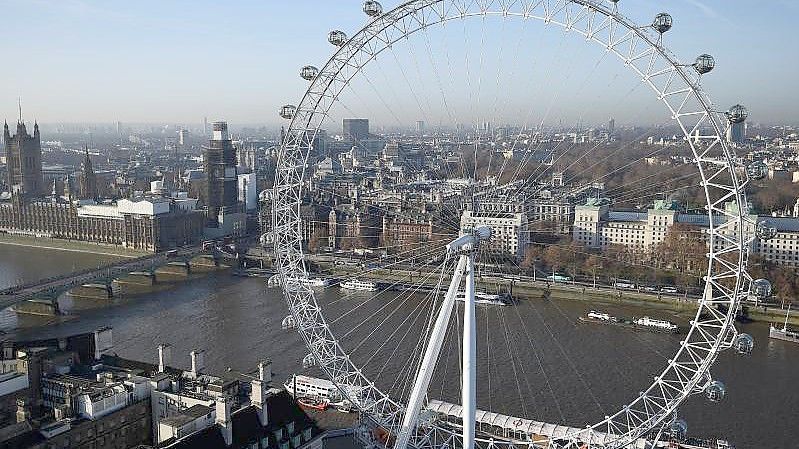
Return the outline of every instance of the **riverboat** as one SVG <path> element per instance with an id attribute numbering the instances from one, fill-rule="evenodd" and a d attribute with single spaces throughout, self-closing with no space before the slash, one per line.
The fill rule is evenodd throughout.
<path id="1" fill-rule="evenodd" d="M 787 312 L 785 320 L 783 324 L 782 328 L 778 328 L 773 324 L 770 325 L 769 338 L 781 340 L 790 342 L 799 343 L 799 331 L 790 330 L 788 327 L 788 321 L 790 313 L 790 306 Z"/>
<path id="2" fill-rule="evenodd" d="M 614 316 L 604 312 L 596 311 L 592 310 L 583 317 L 579 317 L 580 321 L 585 322 L 609 325 L 639 330 L 645 330 L 655 332 L 678 333 L 680 328 L 675 324 L 667 321 L 653 319 L 646 316 L 638 319 L 631 320 L 626 318 Z"/>
<path id="3" fill-rule="evenodd" d="M 676 333 L 678 329 L 677 325 L 671 322 L 662 320 L 653 319 L 647 316 L 645 316 L 634 321 L 634 323 L 638 326 L 646 328 L 651 328 L 660 331 Z"/>
<path id="4" fill-rule="evenodd" d="M 508 296 L 504 294 L 490 294 L 482 292 L 477 291 L 475 294 L 475 304 L 484 305 L 506 306 L 510 304 Z M 460 291 L 456 295 L 456 301 L 465 302 L 465 292 Z"/>
<path id="5" fill-rule="evenodd" d="M 325 288 L 331 286 L 331 281 L 327 279 L 316 277 L 318 278 L 314 278 L 302 279 L 301 282 L 302 284 L 311 287 L 316 287 Z"/>
<path id="6" fill-rule="evenodd" d="M 351 280 L 347 281 L 341 283 L 340 286 L 342 289 L 358 291 L 368 291 L 373 292 L 378 290 L 378 287 L 376 283 L 368 281 L 363 281 L 356 279 Z"/>
<path id="7" fill-rule="evenodd" d="M 328 403 L 320 399 L 309 397 L 302 397 L 296 400 L 299 406 L 303 408 L 316 410 L 321 411 L 325 411 L 328 407 Z"/>

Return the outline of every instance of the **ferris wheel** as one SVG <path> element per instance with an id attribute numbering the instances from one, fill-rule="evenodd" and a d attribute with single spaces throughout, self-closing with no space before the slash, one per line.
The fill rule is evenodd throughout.
<path id="1" fill-rule="evenodd" d="M 660 12 L 648 26 L 637 25 L 619 11 L 619 0 L 411 0 L 387 12 L 377 1 L 365 1 L 366 25 L 351 36 L 337 29 L 327 36 L 336 53 L 320 68 L 308 64 L 299 73 L 310 85 L 299 103 L 282 107 L 279 115 L 290 121 L 278 159 L 272 209 L 275 256 L 284 295 L 296 328 L 311 352 L 305 366 L 316 365 L 382 434 L 378 442 L 398 449 L 436 447 L 509 447 L 600 448 L 642 447 L 643 438 L 655 438 L 664 433 L 684 433 L 686 424 L 677 418 L 678 407 L 693 394 L 715 403 L 726 397 L 725 385 L 711 375 L 711 368 L 722 350 L 750 353 L 754 343 L 749 335 L 736 332 L 734 322 L 741 303 L 751 296 L 768 296 L 771 288 L 767 280 L 754 281 L 745 273 L 748 251 L 754 238 L 769 239 L 774 230 L 750 220 L 744 189 L 749 179 L 762 177 L 762 168 L 751 166 L 739 171 L 740 162 L 725 138 L 729 128 L 744 123 L 749 112 L 741 105 L 719 111 L 701 88 L 701 79 L 715 68 L 715 59 L 705 53 L 689 64 L 682 63 L 664 46 L 664 37 L 674 24 L 670 15 Z M 530 410 L 518 417 L 477 406 L 479 369 L 479 357 L 493 347 L 479 330 L 479 283 L 488 278 L 487 271 L 503 271 L 501 259 L 488 264 L 485 251 L 493 239 L 506 238 L 500 225 L 465 226 L 464 214 L 477 209 L 477 202 L 492 202 L 541 177 L 542 172 L 528 172 L 523 176 L 502 176 L 510 156 L 482 171 L 485 183 L 476 181 L 481 170 L 476 143 L 463 179 L 473 170 L 472 182 L 465 187 L 448 187 L 445 197 L 433 200 L 455 232 L 429 232 L 442 237 L 420 242 L 377 268 L 367 263 L 338 275 L 340 279 L 365 282 L 362 290 L 371 290 L 377 283 L 362 281 L 381 270 L 382 282 L 403 292 L 393 295 L 410 309 L 401 309 L 392 302 L 378 303 L 378 292 L 344 308 L 347 298 L 323 299 L 310 281 L 309 268 L 320 263 L 308 251 L 309 217 L 302 208 L 311 190 L 320 188 L 311 168 L 322 132 L 345 94 L 353 90 L 353 81 L 411 37 L 425 36 L 419 45 L 430 45 L 428 32 L 458 21 L 515 20 L 526 26 L 539 26 L 584 38 L 585 44 L 616 58 L 618 68 L 631 75 L 662 105 L 688 151 L 702 201 L 702 235 L 707 241 L 695 315 L 673 351 L 640 391 L 627 391 L 628 402 L 585 427 L 548 427 Z M 404 379 L 402 388 L 374 379 L 376 353 L 407 360 L 407 369 L 394 374 Z M 459 405 L 434 400 L 432 383 L 440 377 L 439 384 L 457 384 Z M 370 318 L 396 314 L 406 314 L 388 330 L 363 324 Z M 366 341 L 380 340 L 379 351 L 359 358 L 353 354 Z M 508 357 L 518 383 L 526 361 L 508 351 Z M 551 345 L 578 372 L 577 365 L 558 341 Z M 335 325 L 357 315 L 364 321 L 337 329 Z M 356 344 L 347 344 L 347 337 L 357 329 L 364 337 Z M 560 157 L 550 142 L 550 167 L 555 167 Z M 409 351 L 391 348 L 396 342 L 412 340 Z M 441 364 L 457 365 L 457 373 L 441 374 Z M 438 172 L 442 178 L 453 178 L 457 169 L 447 168 Z M 544 358 L 546 349 L 538 348 L 530 354 Z M 493 328 L 504 327 L 508 339 L 506 316 Z M 553 271 L 546 281 L 557 283 L 559 274 Z M 548 384 L 553 399 L 563 394 Z M 422 108 L 423 95 L 410 92 Z M 524 171 L 519 165 L 506 170 L 518 174 Z M 508 269 L 499 279 L 514 279 Z M 342 195 L 330 190 L 329 201 Z M 541 327 L 553 333 L 542 318 Z M 591 149 L 583 154 L 599 158 Z M 623 383 L 611 388 L 625 391 Z M 391 99 L 382 102 L 390 111 Z M 651 177 L 635 181 L 645 185 Z"/>

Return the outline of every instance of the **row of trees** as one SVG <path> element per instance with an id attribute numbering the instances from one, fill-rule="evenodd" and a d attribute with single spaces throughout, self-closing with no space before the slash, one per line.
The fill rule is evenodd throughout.
<path id="1" fill-rule="evenodd" d="M 530 273 L 535 269 L 541 271 L 563 273 L 574 278 L 578 277 L 589 278 L 631 279 L 638 284 L 663 285 L 676 285 L 685 288 L 698 287 L 707 265 L 705 256 L 706 248 L 699 229 L 679 224 L 674 226 L 660 245 L 651 252 L 646 252 L 622 245 L 611 245 L 602 250 L 586 248 L 582 245 L 572 241 L 570 237 L 563 238 L 554 243 L 529 245 L 520 267 Z"/>

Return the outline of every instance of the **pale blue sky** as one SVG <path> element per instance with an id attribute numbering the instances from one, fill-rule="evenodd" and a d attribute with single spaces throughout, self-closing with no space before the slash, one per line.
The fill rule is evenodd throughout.
<path id="1" fill-rule="evenodd" d="M 12 121 L 16 116 L 16 98 L 22 96 L 25 118 L 48 122 L 142 122 L 199 123 L 205 115 L 212 119 L 219 117 L 238 123 L 278 124 L 275 111 L 281 104 L 296 102 L 307 85 L 296 73 L 307 62 L 321 67 L 333 49 L 326 41 L 326 32 L 337 27 L 351 34 L 365 23 L 360 0 L 237 0 L 219 1 L 121 0 L 0 0 L 2 53 L 5 66 L 0 73 L 0 116 Z M 686 62 L 705 51 L 715 56 L 719 66 L 704 85 L 719 106 L 740 102 L 750 107 L 754 120 L 777 123 L 799 123 L 799 60 L 796 56 L 795 18 L 799 15 L 799 0 L 621 0 L 621 9 L 638 23 L 648 23 L 654 14 L 665 9 L 675 17 L 675 28 L 667 37 L 668 46 Z M 384 8 L 395 6 L 400 2 L 383 0 Z"/>

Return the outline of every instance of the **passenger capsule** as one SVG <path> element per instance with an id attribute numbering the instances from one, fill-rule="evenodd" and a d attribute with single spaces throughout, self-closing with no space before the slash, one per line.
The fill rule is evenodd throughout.
<path id="1" fill-rule="evenodd" d="M 772 285 L 768 280 L 764 279 L 758 279 L 753 282 L 752 287 L 752 293 L 756 295 L 758 298 L 763 299 L 768 298 L 772 293 Z"/>
<path id="2" fill-rule="evenodd" d="M 302 363 L 303 369 L 307 369 L 313 367 L 317 365 L 317 361 L 316 357 L 312 354 L 308 354 L 303 358 Z"/>
<path id="3" fill-rule="evenodd" d="M 332 44 L 339 47 L 343 46 L 347 41 L 347 35 L 342 31 L 338 30 L 334 30 L 329 33 L 328 37 L 328 41 Z"/>
<path id="4" fill-rule="evenodd" d="M 743 355 L 747 355 L 751 354 L 754 348 L 754 340 L 752 336 L 745 333 L 740 333 L 736 338 L 734 342 L 733 346 L 737 352 Z"/>
<path id="5" fill-rule="evenodd" d="M 293 119 L 296 113 L 297 108 L 293 105 L 284 105 L 280 110 L 280 116 L 283 118 L 288 120 Z"/>
<path id="6" fill-rule="evenodd" d="M 759 180 L 765 178 L 768 174 L 768 166 L 761 161 L 756 161 L 747 166 L 746 172 L 749 178 L 755 180 Z"/>
<path id="7" fill-rule="evenodd" d="M 739 104 L 732 106 L 726 114 L 728 119 L 731 123 L 741 123 L 745 122 L 748 117 L 748 112 L 747 108 Z"/>
<path id="8" fill-rule="evenodd" d="M 726 387 L 722 382 L 718 381 L 711 381 L 707 386 L 705 390 L 706 397 L 712 402 L 719 402 L 723 400 L 726 395 Z"/>
<path id="9" fill-rule="evenodd" d="M 759 239 L 766 241 L 772 239 L 776 236 L 778 232 L 777 228 L 771 226 L 767 219 L 758 223 L 756 229 L 756 234 Z"/>
<path id="10" fill-rule="evenodd" d="M 705 74 L 711 72 L 715 67 L 715 60 L 712 55 L 707 54 L 703 54 L 698 57 L 693 65 L 694 69 L 700 74 Z"/>
<path id="11" fill-rule="evenodd" d="M 682 440 L 686 438 L 688 427 L 687 422 L 682 419 L 676 419 L 670 424 L 669 428 L 669 432 L 671 437 L 678 440 Z"/>
<path id="12" fill-rule="evenodd" d="M 311 81 L 316 78 L 319 73 L 319 68 L 309 65 L 302 68 L 301 71 L 300 76 L 307 81 Z"/>
<path id="13" fill-rule="evenodd" d="M 660 33 L 662 34 L 668 31 L 672 28 L 673 22 L 672 16 L 667 13 L 658 13 L 653 22 L 652 27 Z"/>
<path id="14" fill-rule="evenodd" d="M 364 2 L 363 10 L 367 15 L 371 17 L 375 17 L 380 16 L 383 12 L 383 8 L 381 4 L 377 1 L 368 0 Z"/>

